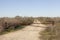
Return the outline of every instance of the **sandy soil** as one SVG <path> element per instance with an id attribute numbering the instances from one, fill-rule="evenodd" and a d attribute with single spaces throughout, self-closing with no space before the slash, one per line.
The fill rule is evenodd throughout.
<path id="1" fill-rule="evenodd" d="M 0 40 L 40 40 L 39 37 L 40 36 L 39 32 L 43 31 L 45 29 L 46 25 L 40 24 L 33 24 L 28 26 L 27 26 L 21 30 L 20 30 L 6 34 L 0 36 Z M 39 23 L 39 21 L 36 21 L 36 23 Z M 34 20 L 34 22 L 35 22 L 35 21 Z M 32 27 L 32 25 L 33 25 L 33 26 Z M 39 26 L 41 27 L 38 27 Z"/>

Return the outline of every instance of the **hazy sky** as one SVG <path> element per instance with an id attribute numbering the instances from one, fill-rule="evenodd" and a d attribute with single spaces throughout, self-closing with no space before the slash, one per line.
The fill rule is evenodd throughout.
<path id="1" fill-rule="evenodd" d="M 51 17 L 56 16 L 60 16 L 60 0 L 0 0 L 0 18 L 2 15 L 2 17 L 6 16 L 10 16 L 10 17 L 18 15 L 23 16 L 51 16 L 49 17 L 53 16 Z"/>

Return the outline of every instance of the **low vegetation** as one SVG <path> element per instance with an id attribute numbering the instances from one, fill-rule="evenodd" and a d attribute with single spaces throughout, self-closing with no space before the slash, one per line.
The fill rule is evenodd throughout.
<path id="1" fill-rule="evenodd" d="M 50 26 L 46 28 L 46 30 L 39 34 L 43 35 L 40 37 L 39 38 L 43 40 L 60 40 L 60 17 L 56 17 L 52 18 L 48 17 L 35 17 L 37 18 L 29 17 L 23 17 L 17 16 L 13 18 L 6 17 L 0 18 L 0 34 L 2 34 L 12 31 L 24 28 L 24 26 L 29 25 L 33 23 L 34 19 L 36 19 L 40 20 L 42 24 L 43 24 L 49 25 Z"/>
<path id="2" fill-rule="evenodd" d="M 13 18 L 6 17 L 0 18 L 0 34 L 1 34 L 15 30 L 24 28 L 24 26 L 32 24 L 34 20 L 33 17 L 23 17 L 17 16 Z"/>
<path id="3" fill-rule="evenodd" d="M 39 37 L 40 39 L 42 39 L 42 40 L 60 40 L 60 18 L 58 17 L 57 18 L 50 18 L 53 19 L 54 22 L 54 25 L 51 22 L 48 24 L 50 26 L 46 28 L 46 30 L 41 33 L 40 33 L 43 36 Z M 49 19 L 50 20 L 46 19 L 46 20 L 44 20 L 45 21 L 44 23 L 47 23 L 47 21 L 46 20 L 48 20 L 48 23 L 49 21 L 53 21 Z M 52 25 L 50 25 L 51 23 Z M 43 19 L 45 19 L 43 18 Z"/>

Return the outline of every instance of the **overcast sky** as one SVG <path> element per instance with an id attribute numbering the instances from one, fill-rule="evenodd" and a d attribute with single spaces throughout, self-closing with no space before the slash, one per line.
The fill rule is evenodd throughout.
<path id="1" fill-rule="evenodd" d="M 44 16 L 52 17 L 56 16 L 54 17 L 59 16 L 60 16 L 60 0 L 0 0 L 0 17 L 9 16 L 7 17 L 12 17 L 17 15 L 22 16 Z"/>

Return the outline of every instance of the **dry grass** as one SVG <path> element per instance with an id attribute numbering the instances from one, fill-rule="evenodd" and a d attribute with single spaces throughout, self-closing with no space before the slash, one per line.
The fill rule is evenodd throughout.
<path id="1" fill-rule="evenodd" d="M 40 37 L 42 40 L 60 40 L 60 21 L 59 23 L 60 19 L 60 18 L 53 18 L 54 22 L 55 22 L 54 25 L 47 27 L 46 30 L 39 34 L 43 35 Z M 48 21 L 49 21 L 49 20 L 48 19 Z"/>

